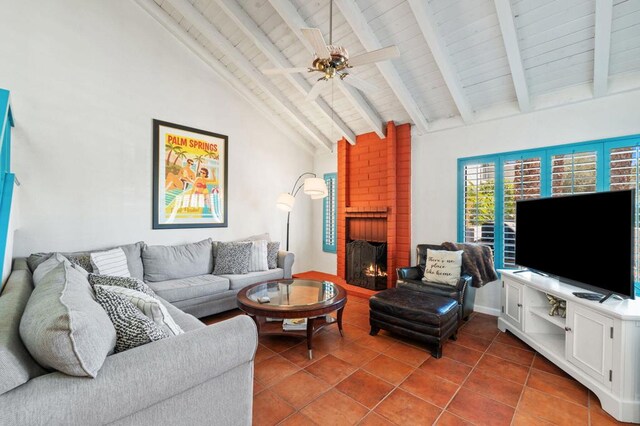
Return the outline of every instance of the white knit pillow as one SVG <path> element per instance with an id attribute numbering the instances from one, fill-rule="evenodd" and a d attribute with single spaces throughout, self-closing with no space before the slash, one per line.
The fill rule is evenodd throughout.
<path id="1" fill-rule="evenodd" d="M 146 316 L 162 329 L 169 335 L 177 335 L 185 332 L 175 322 L 163 304 L 157 299 L 142 292 L 128 288 L 115 286 L 111 286 L 95 285 L 94 288 L 99 287 L 106 291 L 118 294 L 130 302 Z"/>
<path id="2" fill-rule="evenodd" d="M 118 276 L 123 277 L 131 277 L 130 273 L 128 269 L 126 256 L 124 252 L 121 248 L 116 248 L 111 250 L 99 252 L 94 252 L 90 254 L 92 265 L 95 273 L 102 275 Z"/>
<path id="3" fill-rule="evenodd" d="M 447 284 L 452 286 L 456 286 L 461 274 L 462 256 L 463 250 L 456 251 L 436 250 L 427 249 L 427 254 L 423 281 L 437 283 Z"/>
<path id="4" fill-rule="evenodd" d="M 252 241 L 251 253 L 248 270 L 249 272 L 264 271 L 269 270 L 268 263 L 267 252 L 268 242 L 265 240 L 259 240 L 257 241 Z"/>

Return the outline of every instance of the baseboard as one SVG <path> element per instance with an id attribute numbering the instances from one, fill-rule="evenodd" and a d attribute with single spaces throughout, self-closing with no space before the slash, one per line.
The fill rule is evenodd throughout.
<path id="1" fill-rule="evenodd" d="M 477 312 L 489 315 L 496 316 L 500 316 L 501 311 L 495 308 L 493 308 L 482 306 L 475 304 L 474 307 L 474 312 Z"/>

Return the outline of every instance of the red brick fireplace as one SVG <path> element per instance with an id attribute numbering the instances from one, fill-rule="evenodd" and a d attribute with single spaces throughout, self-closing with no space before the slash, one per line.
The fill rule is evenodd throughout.
<path id="1" fill-rule="evenodd" d="M 410 266 L 411 182 L 411 128 L 409 124 L 397 125 L 390 121 L 387 125 L 386 138 L 379 138 L 374 132 L 357 136 L 355 145 L 351 145 L 343 138 L 338 144 L 338 166 L 337 269 L 339 277 L 346 278 L 346 244 L 352 241 L 361 240 L 387 244 L 387 288 L 394 287 L 396 279 L 395 267 Z"/>

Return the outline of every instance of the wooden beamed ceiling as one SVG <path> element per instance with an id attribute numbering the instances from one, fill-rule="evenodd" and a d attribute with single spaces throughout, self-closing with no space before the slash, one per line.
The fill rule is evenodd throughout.
<path id="1" fill-rule="evenodd" d="M 640 1 L 618 0 L 333 0 L 333 44 L 344 46 L 351 57 L 394 44 L 400 50 L 400 58 L 355 67 L 348 72 L 375 86 L 375 90 L 361 91 L 345 83 L 324 83 L 315 101 L 304 100 L 318 78 L 318 73 L 300 73 L 265 75 L 262 69 L 308 67 L 313 59 L 313 50 L 300 28 L 319 28 L 329 43 L 329 0 L 136 0 L 141 7 L 209 65 L 212 70 L 289 137 L 311 152 L 332 150 L 335 142 L 342 138 L 354 144 L 357 134 L 374 132 L 383 138 L 386 121 L 410 122 L 418 134 L 559 106 L 640 88 Z"/>

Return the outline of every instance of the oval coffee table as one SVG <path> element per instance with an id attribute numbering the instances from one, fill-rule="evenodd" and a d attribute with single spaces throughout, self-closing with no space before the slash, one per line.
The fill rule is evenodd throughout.
<path id="1" fill-rule="evenodd" d="M 281 280 L 251 285 L 240 290 L 237 296 L 238 307 L 251 316 L 257 324 L 259 335 L 281 335 L 306 337 L 309 357 L 312 358 L 312 340 L 314 335 L 327 325 L 337 323 L 342 336 L 342 319 L 343 309 L 347 301 L 347 295 L 345 289 L 334 283 L 327 281 L 318 281 L 301 279 Z M 266 318 L 283 319 L 291 319 L 306 318 L 306 329 L 296 330 L 283 330 L 283 321 L 269 322 Z M 328 314 L 337 310 L 337 320 Z M 268 298 L 268 302 L 259 302 L 260 298 Z"/>

